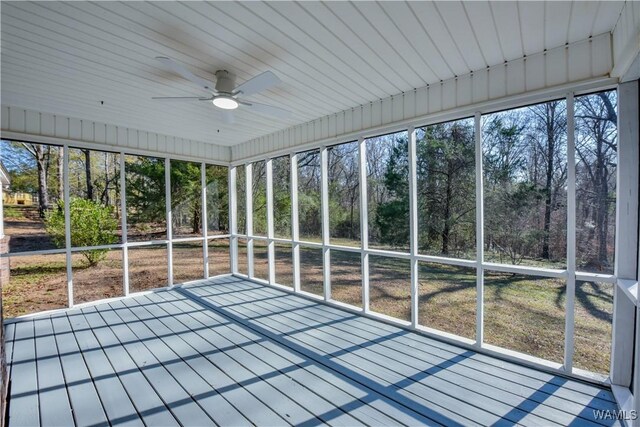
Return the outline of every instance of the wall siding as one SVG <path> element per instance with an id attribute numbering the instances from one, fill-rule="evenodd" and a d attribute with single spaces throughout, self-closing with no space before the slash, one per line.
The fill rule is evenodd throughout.
<path id="1" fill-rule="evenodd" d="M 398 122 L 425 117 L 434 114 L 519 94 L 601 77 L 607 77 L 613 66 L 611 43 L 611 34 L 607 33 L 592 38 L 533 55 L 511 61 L 438 83 L 419 88 L 334 114 L 282 131 L 260 137 L 232 147 L 232 161 L 238 161 L 330 138 L 348 137 L 350 133 L 368 130 Z"/>
<path id="2" fill-rule="evenodd" d="M 10 106 L 2 106 L 1 114 L 2 138 L 18 138 L 38 142 L 52 142 L 46 138 L 55 138 L 63 142 L 79 142 L 85 144 L 96 144 L 96 148 L 120 150 L 134 150 L 162 156 L 178 156 L 206 161 L 213 161 L 225 163 L 229 162 L 231 154 L 230 148 L 199 141 L 190 140 L 149 132 L 102 123 L 28 110 Z"/>
<path id="3" fill-rule="evenodd" d="M 621 13 L 618 21 L 614 29 L 612 38 L 613 50 L 613 55 L 615 66 L 611 74 L 616 77 L 623 77 L 628 71 L 640 53 L 640 3 L 635 1 L 627 1 Z M 640 72 L 636 69 L 631 78 L 636 78 Z"/>

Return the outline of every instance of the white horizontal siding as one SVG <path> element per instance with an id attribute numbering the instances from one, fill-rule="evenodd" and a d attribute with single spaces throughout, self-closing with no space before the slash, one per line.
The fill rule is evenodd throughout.
<path id="1" fill-rule="evenodd" d="M 616 77 L 623 77 L 627 72 L 640 52 L 640 3 L 635 1 L 627 1 L 624 6 L 613 32 L 612 42 L 613 46 L 613 56 L 615 66 L 611 74 Z M 635 69 L 635 73 L 633 78 L 637 78 L 639 72 Z"/>
<path id="2" fill-rule="evenodd" d="M 232 148 L 232 160 L 237 161 L 332 138 L 349 137 L 355 132 L 361 132 L 387 126 L 393 123 L 428 117 L 437 114 L 507 97 L 602 77 L 607 77 L 613 66 L 610 33 L 605 33 L 593 38 L 483 69 L 461 76 L 399 94 L 337 113 L 242 143 Z"/>
<path id="3" fill-rule="evenodd" d="M 230 148 L 200 141 L 191 140 L 102 123 L 23 109 L 10 106 L 2 106 L 1 112 L 2 124 L 1 130 L 3 138 L 21 139 L 36 142 L 63 143 L 63 142 L 93 145 L 100 149 L 129 150 L 153 155 L 179 157 L 226 163 L 230 161 Z"/>

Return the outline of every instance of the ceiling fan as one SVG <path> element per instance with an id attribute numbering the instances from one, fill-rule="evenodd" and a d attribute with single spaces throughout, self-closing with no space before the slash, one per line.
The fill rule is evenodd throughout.
<path id="1" fill-rule="evenodd" d="M 198 97 L 155 97 L 151 99 L 162 101 L 205 101 L 210 102 L 221 111 L 223 120 L 230 125 L 234 122 L 233 110 L 239 108 L 246 108 L 256 112 L 284 119 L 290 117 L 291 111 L 275 106 L 246 101 L 239 97 L 247 97 L 279 84 L 281 80 L 271 71 L 266 71 L 235 87 L 235 75 L 225 70 L 215 71 L 216 79 L 215 85 L 207 80 L 197 76 L 181 64 L 167 57 L 157 57 L 155 58 L 172 71 L 197 85 L 202 89 L 208 92 L 210 96 Z"/>

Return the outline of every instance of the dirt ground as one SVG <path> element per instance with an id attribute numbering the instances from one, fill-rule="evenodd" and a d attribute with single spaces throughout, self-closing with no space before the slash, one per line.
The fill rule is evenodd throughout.
<path id="1" fill-rule="evenodd" d="M 565 283 L 559 280 L 492 272 L 485 272 L 484 311 L 485 342 L 558 362 L 562 361 L 564 341 L 565 303 Z M 419 321 L 422 325 L 473 339 L 476 326 L 476 278 L 475 269 L 428 263 L 419 263 Z M 4 314 L 8 317 L 67 306 L 65 254 L 11 257 L 11 281 L 2 289 Z M 579 368 L 604 373 L 608 372 L 610 355 L 613 285 L 579 281 L 576 286 L 575 337 L 574 365 Z M 370 255 L 370 310 L 405 320 L 410 320 L 410 270 L 408 261 Z M 76 303 L 123 295 L 122 250 L 112 250 L 98 266 L 88 267 L 81 254 L 73 254 L 74 299 Z M 131 293 L 167 285 L 167 245 L 129 248 L 129 278 Z M 332 298 L 358 307 L 362 305 L 360 253 L 332 250 L 330 254 Z M 203 278 L 203 255 L 201 242 L 174 243 L 174 283 Z M 322 296 L 322 249 L 301 247 L 301 289 Z M 211 276 L 229 272 L 229 239 L 209 241 L 209 265 Z M 275 253 L 276 283 L 292 287 L 291 245 L 277 244 Z M 256 278 L 268 279 L 267 245 L 263 242 L 254 241 L 254 269 Z M 29 230 L 32 238 L 41 234 L 37 227 L 25 226 L 25 221 L 7 220 L 7 232 Z M 239 271 L 246 273 L 246 242 L 239 241 Z"/>
<path id="2" fill-rule="evenodd" d="M 68 307 L 66 260 L 65 254 L 18 256 L 10 258 L 10 282 L 2 290 L 4 316 L 11 317 L 52 309 Z M 74 303 L 88 302 L 106 298 L 122 296 L 124 292 L 123 275 L 123 250 L 111 250 L 106 253 L 106 258 L 94 266 L 89 266 L 81 253 L 73 253 L 72 263 Z M 142 246 L 128 249 L 129 268 L 129 287 L 131 293 L 166 286 L 168 281 L 167 245 Z M 12 246 L 11 252 L 45 249 L 48 238 L 41 222 L 38 217 L 16 209 L 5 222 L 5 233 L 11 237 L 10 243 L 18 242 L 18 246 Z M 202 242 L 190 242 L 188 243 L 174 243 L 174 283 L 180 283 L 204 277 L 203 249 Z M 229 239 L 217 239 L 209 241 L 209 263 L 211 276 L 229 272 Z"/>

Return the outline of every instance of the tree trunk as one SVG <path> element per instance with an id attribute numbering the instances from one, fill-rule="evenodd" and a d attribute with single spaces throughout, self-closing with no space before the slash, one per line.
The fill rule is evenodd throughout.
<path id="1" fill-rule="evenodd" d="M 46 210 L 47 210 L 49 205 L 48 194 L 48 181 L 45 154 L 43 145 L 33 144 L 33 149 L 35 156 L 37 167 L 38 186 L 39 208 L 39 213 L 40 217 L 44 218 Z"/>
<path id="2" fill-rule="evenodd" d="M 86 179 L 87 199 L 89 200 L 93 200 L 93 187 L 91 169 L 91 163 L 90 150 L 83 150 L 85 158 L 85 175 Z"/>
<path id="3" fill-rule="evenodd" d="M 597 248 L 597 259 L 598 265 L 602 268 L 608 265 L 607 254 L 608 217 L 608 189 L 607 172 L 605 162 L 605 156 L 602 154 L 604 149 L 601 135 L 598 135 L 597 148 L 598 157 L 596 171 L 596 195 L 597 211 L 596 216 Z"/>
<path id="4" fill-rule="evenodd" d="M 444 211 L 444 224 L 442 232 L 442 246 L 441 251 L 443 255 L 448 255 L 449 248 L 450 226 L 452 190 L 452 186 L 451 182 L 452 176 L 452 161 L 448 161 L 448 172 L 446 184 L 445 202 Z"/>
<path id="5" fill-rule="evenodd" d="M 201 219 L 200 221 L 201 214 L 201 210 L 200 203 L 195 202 L 194 205 L 193 215 L 192 230 L 193 234 L 196 234 L 200 232 L 201 228 Z"/>
<path id="6" fill-rule="evenodd" d="M 60 147 L 58 150 L 57 166 L 58 174 L 58 200 L 60 201 L 64 200 L 64 183 L 63 168 L 64 148 Z"/>
<path id="7" fill-rule="evenodd" d="M 543 241 L 541 257 L 544 259 L 550 259 L 550 247 L 549 249 L 552 202 L 552 184 L 554 168 L 555 134 L 555 105 L 551 104 L 547 104 L 546 110 L 547 146 L 547 158 L 545 188 L 545 206 L 543 232 Z"/>

